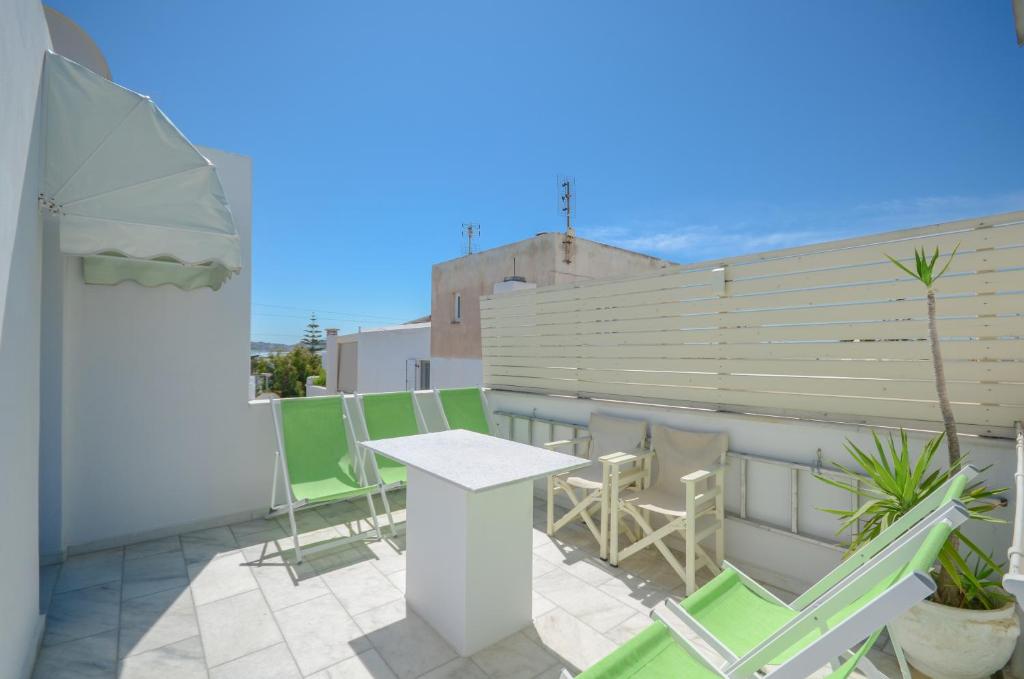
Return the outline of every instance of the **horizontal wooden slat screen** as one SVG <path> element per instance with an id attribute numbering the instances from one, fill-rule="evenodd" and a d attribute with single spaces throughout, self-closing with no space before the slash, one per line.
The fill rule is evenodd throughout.
<path id="1" fill-rule="evenodd" d="M 911 263 L 914 247 L 937 248 L 946 255 L 959 244 L 959 251 L 947 275 L 936 285 L 938 321 L 951 400 L 962 431 L 995 436 L 1012 436 L 1013 422 L 1024 417 L 1024 211 L 666 269 L 652 274 L 548 287 L 482 298 L 481 305 L 485 383 L 492 388 L 596 398 L 687 405 L 743 412 L 880 424 L 935 425 L 940 417 L 935 395 L 923 286 L 898 270 L 886 257 L 887 253 Z"/>

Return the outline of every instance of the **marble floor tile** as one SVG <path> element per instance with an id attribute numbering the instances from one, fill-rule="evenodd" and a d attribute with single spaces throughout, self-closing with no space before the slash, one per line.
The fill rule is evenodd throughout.
<path id="1" fill-rule="evenodd" d="M 308 679 L 398 679 L 376 650 L 369 650 L 355 657 L 350 658 L 313 675 Z M 221 679 L 218 677 L 211 677 L 211 679 Z"/>
<path id="2" fill-rule="evenodd" d="M 257 565 L 251 565 L 250 569 L 272 610 L 278 610 L 319 597 L 331 591 L 308 562 L 296 564 L 277 557 L 262 561 Z"/>
<path id="3" fill-rule="evenodd" d="M 40 598 L 39 607 L 41 612 L 46 612 L 50 604 L 61 568 L 61 563 L 42 566 L 40 569 Z"/>
<path id="4" fill-rule="evenodd" d="M 257 588 L 257 583 L 251 571 L 254 567 L 249 565 L 241 550 L 218 555 L 210 560 L 193 563 L 188 565 L 188 574 L 195 603 L 199 606 Z"/>
<path id="5" fill-rule="evenodd" d="M 604 632 L 619 624 L 636 612 L 635 610 L 598 589 L 559 569 L 535 579 L 534 590 L 551 601 L 556 605 L 599 632 Z"/>
<path id="6" fill-rule="evenodd" d="M 397 588 L 378 570 L 374 562 L 362 562 L 344 568 L 324 573 L 320 577 L 349 613 L 354 616 L 385 604 L 404 598 L 403 592 Z"/>
<path id="7" fill-rule="evenodd" d="M 226 525 L 182 534 L 180 537 L 186 563 L 192 564 L 209 560 L 221 554 L 232 552 L 238 549 L 238 545 L 233 533 Z"/>
<path id="8" fill-rule="evenodd" d="M 388 574 L 387 577 L 394 587 L 398 588 L 403 594 L 405 593 L 406 575 L 405 569 Z"/>
<path id="9" fill-rule="evenodd" d="M 288 646 L 303 675 L 307 675 L 335 664 L 370 648 L 370 644 L 356 624 L 335 597 L 329 593 L 318 598 L 275 612 L 277 622 Z"/>
<path id="10" fill-rule="evenodd" d="M 119 651 L 119 658 L 144 652 L 193 637 L 200 633 L 190 590 L 186 588 L 179 590 L 169 590 L 124 601 L 121 608 Z"/>
<path id="11" fill-rule="evenodd" d="M 281 643 L 213 668 L 209 672 L 210 679 L 301 679 L 301 675 L 286 644 Z"/>
<path id="12" fill-rule="evenodd" d="M 124 567 L 123 598 L 129 599 L 171 589 L 180 590 L 188 587 L 188 581 L 183 554 L 177 550 L 146 557 L 127 560 Z"/>
<path id="13" fill-rule="evenodd" d="M 115 582 L 67 592 L 54 595 L 47 613 L 46 630 L 43 642 L 43 646 L 50 646 L 91 636 L 103 632 L 117 629 L 120 603 L 120 585 Z"/>
<path id="14" fill-rule="evenodd" d="M 270 611 L 258 590 L 253 590 L 236 596 L 211 602 L 197 607 L 198 622 L 208 664 L 211 668 L 281 642 L 282 638 Z"/>
<path id="15" fill-rule="evenodd" d="M 411 679 L 454 659 L 458 655 L 427 623 L 414 613 L 406 609 L 405 600 L 401 599 L 355 616 L 356 622 L 399 679 Z"/>
<path id="16" fill-rule="evenodd" d="M 62 564 L 55 588 L 55 594 L 120 580 L 122 576 L 123 550 L 119 548 L 70 557 Z"/>
<path id="17" fill-rule="evenodd" d="M 534 625 L 523 632 L 558 658 L 571 670 L 579 671 L 585 669 L 617 648 L 615 643 L 560 608 L 556 608 L 534 620 Z"/>
<path id="18" fill-rule="evenodd" d="M 34 667 L 33 679 L 114 679 L 116 671 L 116 656 L 117 630 L 112 630 L 100 634 L 54 646 L 41 648 Z"/>
<path id="19" fill-rule="evenodd" d="M 649 614 L 641 613 L 637 613 L 611 629 L 605 632 L 605 636 L 620 645 L 625 643 L 631 639 L 637 634 L 652 624 L 653 620 Z"/>
<path id="20" fill-rule="evenodd" d="M 404 535 L 400 535 L 396 538 L 388 536 L 384 540 L 367 542 L 367 547 L 375 556 L 374 564 L 380 572 L 386 575 L 400 571 L 405 569 L 405 557 L 406 541 Z"/>
<path id="21" fill-rule="evenodd" d="M 207 673 L 202 644 L 198 635 L 185 640 L 127 657 L 121 663 L 118 679 L 166 679 L 170 677 L 177 679 L 206 679 Z"/>
<path id="22" fill-rule="evenodd" d="M 181 551 L 181 543 L 178 535 L 165 537 L 132 544 L 125 547 L 125 559 L 129 560 L 147 557 L 168 552 Z"/>
<path id="23" fill-rule="evenodd" d="M 559 663 L 558 659 L 524 634 L 520 632 L 498 642 L 472 656 L 473 661 L 484 670 L 490 679 L 531 679 L 541 672 Z"/>
<path id="24" fill-rule="evenodd" d="M 472 659 L 459 657 L 453 660 L 420 676 L 418 679 L 488 679 L 488 676 Z"/>

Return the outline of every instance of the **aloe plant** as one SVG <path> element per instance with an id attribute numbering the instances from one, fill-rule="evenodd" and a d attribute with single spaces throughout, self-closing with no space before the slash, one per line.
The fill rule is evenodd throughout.
<path id="1" fill-rule="evenodd" d="M 839 534 L 849 529 L 854 531 L 848 553 L 854 552 L 906 513 L 919 502 L 936 490 L 960 469 L 960 462 L 947 468 L 931 469 L 934 457 L 945 435 L 939 434 L 927 442 L 915 462 L 911 457 L 907 433 L 901 429 L 898 441 L 891 432 L 886 444 L 872 431 L 876 451 L 867 454 L 848 439 L 844 447 L 858 466 L 858 470 L 836 463 L 836 467 L 848 475 L 861 477 L 858 484 L 818 475 L 823 482 L 853 494 L 858 498 L 858 507 L 854 509 L 824 509 L 840 519 Z M 940 552 L 938 573 L 934 574 L 938 588 L 932 599 L 938 603 L 963 608 L 996 608 L 1006 602 L 1005 595 L 998 587 L 998 578 L 991 577 L 1002 568 L 975 543 L 956 529 Z M 971 520 L 999 523 L 1003 521 L 987 515 L 998 505 L 997 496 L 1008 489 L 988 489 L 979 482 L 967 487 L 960 499 L 970 512 Z M 960 553 L 959 544 L 963 544 L 977 564 L 972 567 Z"/>

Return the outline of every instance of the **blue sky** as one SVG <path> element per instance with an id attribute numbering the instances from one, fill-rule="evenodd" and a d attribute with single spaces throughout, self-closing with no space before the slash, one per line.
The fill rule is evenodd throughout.
<path id="1" fill-rule="evenodd" d="M 151 96 L 192 141 L 254 157 L 253 339 L 297 341 L 310 311 L 345 331 L 428 314 L 431 264 L 460 254 L 462 222 L 480 222 L 484 248 L 560 228 L 556 176 L 573 175 L 578 188 L 578 234 L 685 263 L 1024 207 L 1024 49 L 1016 49 L 1010 0 L 902 2 L 531 2 L 166 2 L 49 0 L 95 37 L 118 83 Z"/>

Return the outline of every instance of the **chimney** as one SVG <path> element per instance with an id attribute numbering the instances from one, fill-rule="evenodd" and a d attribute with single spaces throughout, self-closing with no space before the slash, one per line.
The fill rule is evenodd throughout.
<path id="1" fill-rule="evenodd" d="M 337 328 L 327 328 L 326 327 L 325 332 L 327 336 L 337 336 L 339 331 Z"/>

